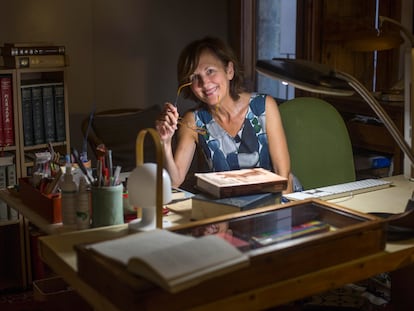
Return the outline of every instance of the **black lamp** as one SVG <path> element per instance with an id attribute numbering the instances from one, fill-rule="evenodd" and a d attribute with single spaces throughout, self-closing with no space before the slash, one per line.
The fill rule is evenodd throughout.
<path id="1" fill-rule="evenodd" d="M 339 71 L 333 70 L 324 65 L 308 61 L 295 59 L 281 59 L 276 58 L 269 60 L 257 60 L 256 67 L 257 71 L 274 79 L 280 80 L 300 89 L 315 93 L 340 96 L 349 96 L 358 93 L 373 110 L 383 123 L 405 155 L 409 158 L 412 167 L 414 163 L 414 153 L 393 121 L 371 93 L 356 78 L 349 74 Z"/>

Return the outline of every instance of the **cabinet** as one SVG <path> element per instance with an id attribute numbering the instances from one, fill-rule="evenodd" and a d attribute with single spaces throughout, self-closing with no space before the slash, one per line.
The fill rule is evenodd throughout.
<path id="1" fill-rule="evenodd" d="M 15 179 L 32 175 L 35 153 L 45 151 L 52 146 L 54 150 L 63 156 L 70 151 L 68 112 L 67 70 L 64 66 L 55 68 L 17 69 L 10 69 L 0 68 L 0 77 L 6 77 L 11 81 L 12 109 L 12 115 L 13 125 L 12 129 L 13 143 L 1 147 L 2 151 L 14 156 Z M 8 218 L 0 220 L 0 282 L 0 289 L 26 287 L 31 281 L 31 256 L 29 226 L 29 221 L 8 207 Z M 2 108 L 0 115 L 5 115 Z M 36 135 L 36 141 L 34 130 L 39 131 Z M 33 95 L 41 95 L 36 99 Z M 37 123 L 38 128 L 34 127 Z"/>
<path id="2" fill-rule="evenodd" d="M 363 150 L 388 155 L 393 158 L 393 174 L 396 175 L 403 173 L 403 153 L 393 138 L 384 125 L 380 124 L 366 123 L 359 122 L 354 120 L 355 115 L 361 115 L 365 116 L 376 117 L 374 111 L 362 99 L 353 97 L 341 98 L 337 97 L 335 98 L 324 98 L 329 102 L 340 112 L 343 117 L 348 129 L 353 147 L 356 151 Z M 396 125 L 400 132 L 403 133 L 404 121 L 404 102 L 380 102 L 381 105 Z"/>

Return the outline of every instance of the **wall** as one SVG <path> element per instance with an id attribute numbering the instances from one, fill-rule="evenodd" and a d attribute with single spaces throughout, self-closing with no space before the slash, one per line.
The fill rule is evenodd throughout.
<path id="1" fill-rule="evenodd" d="M 174 99 L 176 91 L 176 62 L 180 49 L 189 41 L 209 34 L 227 39 L 227 1 L 219 0 L 200 1 L 188 0 L 165 1 L 161 0 L 36 0 L 2 1 L 2 9 L 0 13 L 0 42 L 35 41 L 49 41 L 61 43 L 66 46 L 70 61 L 68 78 L 71 137 L 72 146 L 80 149 L 81 143 L 80 122 L 96 104 L 96 110 L 129 107 L 146 107 Z"/>

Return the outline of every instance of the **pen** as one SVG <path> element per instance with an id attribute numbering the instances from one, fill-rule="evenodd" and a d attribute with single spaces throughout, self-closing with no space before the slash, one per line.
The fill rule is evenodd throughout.
<path id="1" fill-rule="evenodd" d="M 108 156 L 108 163 L 109 177 L 109 181 L 111 181 L 113 176 L 113 171 L 112 154 L 112 150 L 110 149 L 107 150 Z"/>
<path id="2" fill-rule="evenodd" d="M 113 185 L 118 185 L 120 172 L 121 172 L 121 166 L 117 165 L 119 166 L 116 166 L 113 179 Z"/>
<path id="3" fill-rule="evenodd" d="M 96 167 L 97 173 L 97 187 L 100 187 L 102 182 L 102 161 L 99 159 L 97 162 L 97 169 Z"/>
<path id="4" fill-rule="evenodd" d="M 89 180 L 90 184 L 93 184 L 94 180 L 92 176 L 91 176 L 89 172 L 84 165 L 81 159 L 80 159 L 78 151 L 76 149 L 72 148 L 72 154 L 79 167 L 84 174 L 87 178 Z"/>

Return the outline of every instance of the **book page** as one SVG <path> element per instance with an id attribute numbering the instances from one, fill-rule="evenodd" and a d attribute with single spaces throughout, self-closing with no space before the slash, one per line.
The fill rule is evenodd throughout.
<path id="1" fill-rule="evenodd" d="M 156 229 L 151 231 L 131 234 L 125 237 L 107 241 L 92 244 L 87 246 L 87 248 L 91 249 L 103 255 L 119 262 L 125 265 L 127 265 L 130 258 L 149 252 L 177 245 L 178 244 L 195 239 L 194 237 L 177 234 L 169 231 L 158 229 Z"/>
<path id="2" fill-rule="evenodd" d="M 198 270 L 207 268 L 239 257 L 244 255 L 236 248 L 231 245 L 223 239 L 214 235 L 205 236 L 173 246 L 140 255 L 139 259 L 147 262 L 165 279 L 172 279 L 181 277 L 187 274 L 193 273 Z M 134 261 L 136 257 L 130 258 L 130 264 Z M 132 265 L 129 265 L 127 269 L 132 270 Z M 135 267 L 139 270 L 139 265 Z"/>
<path id="3" fill-rule="evenodd" d="M 124 264 L 130 272 L 154 282 L 167 290 L 174 292 L 187 288 L 204 280 L 249 265 L 249 257 L 221 237 L 211 235 L 198 238 L 183 235 L 160 229 L 156 229 L 151 231 L 133 234 L 121 238 L 89 245 L 88 248 L 95 251 L 104 256 Z"/>

